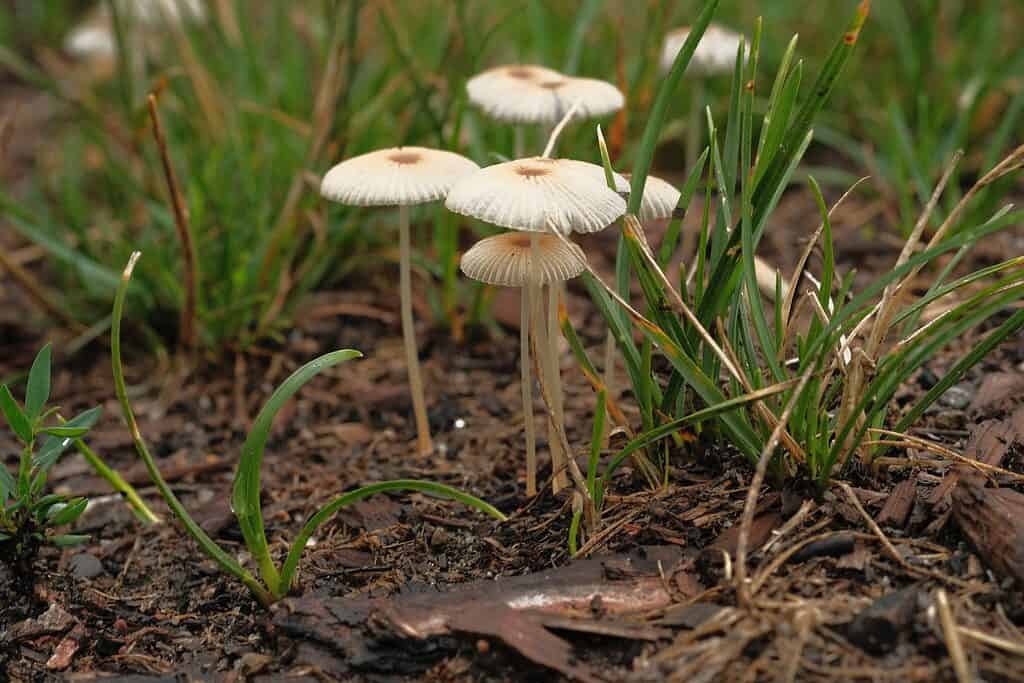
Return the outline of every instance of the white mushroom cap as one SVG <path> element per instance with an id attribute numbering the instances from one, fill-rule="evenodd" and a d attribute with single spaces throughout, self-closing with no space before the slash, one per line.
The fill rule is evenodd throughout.
<path id="1" fill-rule="evenodd" d="M 471 78 L 466 84 L 469 100 L 491 117 L 502 122 L 529 124 L 555 123 L 559 118 L 560 101 L 551 91 L 541 87 L 542 83 L 565 79 L 559 72 L 539 65 L 518 64 L 501 66 L 487 70 Z"/>
<path id="2" fill-rule="evenodd" d="M 189 20 L 200 21 L 205 18 L 205 8 L 202 0 L 116 0 L 117 9 L 121 16 L 131 17 L 129 28 L 134 32 L 147 29 L 158 29 L 172 24 L 177 25 Z M 117 43 L 109 5 L 103 2 L 83 22 L 72 28 L 65 38 L 63 45 L 65 52 L 77 59 L 103 59 L 116 57 Z"/>
<path id="3" fill-rule="evenodd" d="M 699 76 L 710 76 L 725 72 L 730 72 L 734 67 L 737 54 L 743 35 L 716 23 L 712 23 L 708 26 L 699 43 L 687 68 L 687 72 Z M 664 72 L 669 70 L 690 32 L 690 27 L 684 27 L 666 34 L 661 59 L 661 67 Z"/>
<path id="4" fill-rule="evenodd" d="M 459 181 L 449 192 L 445 206 L 451 211 L 503 227 L 532 232 L 590 233 L 602 230 L 624 214 L 627 202 L 617 193 L 606 186 L 602 167 L 576 160 L 533 157 L 489 166 Z"/>
<path id="5" fill-rule="evenodd" d="M 605 116 L 624 107 L 624 96 L 613 84 L 594 79 L 568 77 L 552 69 L 536 65 L 507 65 L 484 71 L 467 81 L 467 90 L 470 101 L 496 120 L 520 124 L 553 124 L 559 121 L 575 102 L 580 101 L 575 117 L 579 119 Z"/>
<path id="6" fill-rule="evenodd" d="M 541 88 L 546 88 L 554 92 L 560 100 L 561 116 L 575 103 L 579 104 L 573 118 L 578 119 L 597 118 L 614 113 L 623 108 L 625 101 L 623 93 L 612 84 L 598 79 L 564 77 L 560 80 L 551 80 L 541 84 Z"/>
<path id="7" fill-rule="evenodd" d="M 534 278 L 530 236 L 519 232 L 508 232 L 480 240 L 463 255 L 460 266 L 464 274 L 473 279 L 487 284 L 514 287 L 525 287 Z M 542 285 L 565 281 L 578 276 L 585 270 L 585 255 L 578 245 L 564 242 L 555 235 L 536 235 L 537 271 L 535 284 Z"/>
<path id="8" fill-rule="evenodd" d="M 674 186 L 662 179 L 648 174 L 645 184 L 638 217 L 642 223 L 671 218 L 680 198 L 681 194 Z M 623 176 L 627 180 L 631 178 L 630 173 Z"/>
<path id="9" fill-rule="evenodd" d="M 371 152 L 345 160 L 330 169 L 321 182 L 321 194 L 331 200 L 354 206 L 393 206 L 419 204 L 443 199 L 458 180 L 479 170 L 474 162 L 456 153 L 419 147 L 398 147 Z"/>

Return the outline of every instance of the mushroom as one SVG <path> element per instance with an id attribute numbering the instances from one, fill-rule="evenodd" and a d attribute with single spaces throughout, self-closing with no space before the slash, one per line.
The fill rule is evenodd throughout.
<path id="1" fill-rule="evenodd" d="M 537 300 L 536 291 L 543 286 L 552 287 L 559 283 L 577 276 L 585 269 L 585 256 L 578 246 L 565 242 L 550 234 L 536 236 L 515 232 L 508 232 L 481 240 L 468 250 L 461 259 L 461 269 L 465 275 L 475 280 L 492 285 L 522 288 L 520 333 L 521 353 L 521 391 L 523 403 L 526 447 L 526 492 L 529 497 L 537 494 L 536 436 L 534 423 L 529 339 L 531 327 L 538 352 L 547 356 L 538 360 L 541 368 L 557 367 L 557 360 L 550 356 L 554 347 L 544 342 L 546 334 L 544 322 L 533 319 L 539 316 L 539 311 L 534 311 L 530 303 Z"/>
<path id="2" fill-rule="evenodd" d="M 474 162 L 455 153 L 419 147 L 399 147 L 371 152 L 345 160 L 329 170 L 321 183 L 321 194 L 326 198 L 343 204 L 357 206 L 395 206 L 399 207 L 400 284 L 401 319 L 408 374 L 418 436 L 418 450 L 422 455 L 433 451 L 422 384 L 412 312 L 411 287 L 411 255 L 409 206 L 443 199 L 458 180 L 479 170 Z"/>
<path id="3" fill-rule="evenodd" d="M 554 126 L 574 102 L 578 104 L 575 118 L 595 118 L 615 112 L 624 107 L 624 96 L 614 85 L 595 79 L 570 77 L 543 66 L 521 64 L 496 67 L 476 75 L 467 82 L 467 92 L 470 101 L 495 120 L 515 124 L 515 157 L 520 158 L 524 155 L 523 124 Z"/>
<path id="4" fill-rule="evenodd" d="M 700 143 L 700 116 L 703 107 L 705 80 L 716 75 L 730 72 L 734 67 L 737 54 L 744 42 L 744 36 L 728 28 L 716 23 L 711 23 L 702 36 L 685 72 L 694 78 L 693 98 L 687 129 L 687 167 L 691 169 L 697 157 L 697 148 Z M 690 27 L 683 27 L 668 33 L 665 38 L 661 58 L 661 70 L 667 73 L 690 33 Z"/>
<path id="5" fill-rule="evenodd" d="M 681 194 L 672 184 L 656 176 L 648 175 L 645 182 L 643 194 L 637 216 L 642 224 L 660 220 L 666 220 L 672 217 L 680 198 Z M 620 176 L 626 181 L 631 181 L 631 174 L 625 173 Z"/>
<path id="6" fill-rule="evenodd" d="M 114 7 L 120 15 L 130 17 L 129 25 L 130 33 L 126 38 L 132 50 L 145 50 L 146 44 L 143 34 L 166 30 L 169 26 L 183 24 L 187 20 L 202 21 L 205 17 L 205 6 L 200 0 L 117 0 Z M 103 3 L 91 13 L 86 20 L 71 29 L 64 41 L 64 50 L 75 59 L 109 60 L 117 57 L 117 45 L 112 14 L 109 3 Z"/>
<path id="7" fill-rule="evenodd" d="M 627 204 L 621 195 L 606 185 L 603 169 L 593 164 L 574 160 L 533 157 L 489 166 L 461 180 L 449 192 L 445 205 L 449 210 L 499 226 L 530 233 L 534 262 L 540 262 L 539 241 L 540 233 L 590 233 L 602 230 L 624 214 Z M 557 314 L 559 286 L 548 285 L 547 344 L 552 347 L 540 360 L 551 359 L 542 373 L 546 375 L 551 389 L 553 421 L 563 427 L 560 374 L 555 346 L 558 338 Z M 552 456 L 557 474 L 552 485 L 556 492 L 567 485 L 567 475 L 562 471 L 567 454 L 563 453 L 560 439 L 550 438 Z M 528 306 L 541 306 L 535 294 L 527 288 Z"/>

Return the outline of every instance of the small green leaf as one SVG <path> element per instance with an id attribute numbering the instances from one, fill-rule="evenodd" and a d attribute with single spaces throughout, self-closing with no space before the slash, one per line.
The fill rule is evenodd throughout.
<path id="1" fill-rule="evenodd" d="M 32 429 L 31 424 L 6 385 L 0 385 L 0 408 L 8 424 L 17 437 L 24 443 L 29 443 L 32 439 Z"/>
<path id="2" fill-rule="evenodd" d="M 55 526 L 59 526 L 71 523 L 78 519 L 85 510 L 89 500 L 84 498 L 80 498 L 69 502 L 63 506 L 59 507 L 55 505 L 51 509 L 47 515 L 51 524 Z"/>
<path id="3" fill-rule="evenodd" d="M 0 464 L 0 505 L 5 505 L 10 495 L 17 489 L 17 483 L 6 467 Z"/>
<path id="4" fill-rule="evenodd" d="M 86 411 L 61 425 L 48 427 L 41 429 L 40 433 L 58 437 L 78 438 L 86 434 L 97 421 L 102 411 L 101 407 L 98 406 L 94 408 Z"/>
<path id="5" fill-rule="evenodd" d="M 61 494 L 50 494 L 39 499 L 34 505 L 32 511 L 35 516 L 41 521 L 45 520 L 50 514 L 51 508 L 58 505 L 62 506 L 67 502 L 65 496 Z"/>
<path id="6" fill-rule="evenodd" d="M 25 398 L 25 411 L 27 419 L 31 422 L 35 421 L 49 397 L 51 380 L 51 344 L 46 344 L 39 352 L 35 358 L 29 372 Z"/>
<path id="7" fill-rule="evenodd" d="M 52 537 L 49 542 L 59 547 L 69 547 L 83 544 L 89 541 L 90 537 L 89 535 L 77 534 L 65 534 Z"/>
<path id="8" fill-rule="evenodd" d="M 3 532 L 0 532 L 0 543 L 5 542 L 13 538 L 11 535 Z"/>

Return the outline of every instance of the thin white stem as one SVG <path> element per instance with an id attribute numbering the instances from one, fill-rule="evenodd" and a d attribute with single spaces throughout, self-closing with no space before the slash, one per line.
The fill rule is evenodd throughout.
<path id="1" fill-rule="evenodd" d="M 514 130 L 514 154 L 516 159 L 520 159 L 524 157 L 525 153 L 525 132 L 522 125 L 517 125 Z"/>
<path id="2" fill-rule="evenodd" d="M 409 208 L 405 204 L 399 207 L 400 217 L 400 299 L 402 328 L 408 376 L 417 430 L 417 451 L 422 455 L 433 453 L 433 447 L 427 415 L 415 333 L 412 309 L 411 274 L 411 246 Z"/>
<path id="3" fill-rule="evenodd" d="M 552 131 L 550 135 L 546 146 L 542 155 L 544 157 L 550 157 L 554 152 L 559 136 L 565 127 L 575 114 L 579 106 L 579 100 L 576 100 Z"/>
<path id="4" fill-rule="evenodd" d="M 558 324 L 559 283 L 553 282 L 548 285 L 548 342 L 547 351 L 549 355 L 549 360 L 548 364 L 550 376 L 551 395 L 554 411 L 554 418 L 559 428 L 564 432 L 564 397 L 561 379 L 561 372 L 558 349 L 560 336 Z M 561 439 L 558 439 L 558 448 L 562 460 L 555 476 L 555 492 L 570 485 L 568 475 L 565 469 L 568 459 L 572 456 L 570 452 L 566 452 L 562 446 Z"/>
<path id="5" fill-rule="evenodd" d="M 529 497 L 535 496 L 537 492 L 536 432 L 534 421 L 532 389 L 532 373 L 529 348 L 530 318 L 530 287 L 523 287 L 521 291 L 521 328 L 520 332 L 521 350 L 521 378 L 526 448 L 526 492 Z"/>

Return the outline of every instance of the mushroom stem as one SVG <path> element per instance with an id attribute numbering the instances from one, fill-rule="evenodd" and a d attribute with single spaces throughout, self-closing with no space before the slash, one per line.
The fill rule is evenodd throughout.
<path id="1" fill-rule="evenodd" d="M 613 335 L 610 330 L 606 336 L 604 353 L 603 380 L 606 395 L 611 401 L 616 395 L 615 378 L 615 361 L 616 343 Z M 612 424 L 610 411 L 604 422 L 604 426 L 602 436 L 602 447 L 607 448 L 609 444 Z"/>
<path id="2" fill-rule="evenodd" d="M 553 369 L 552 356 L 550 349 L 547 319 L 545 315 L 541 278 L 539 267 L 540 257 L 538 244 L 539 234 L 530 232 L 530 242 L 531 282 L 528 288 L 528 293 L 539 378 L 541 382 L 549 387 L 554 387 L 554 375 L 557 371 Z M 548 414 L 548 440 L 553 472 L 558 472 L 565 467 L 564 450 L 557 434 L 557 410 L 553 395 L 553 390 L 548 388 L 550 402 L 545 402 Z M 555 494 L 564 486 L 564 476 L 555 475 L 552 480 L 552 489 Z"/>
<path id="3" fill-rule="evenodd" d="M 516 159 L 522 159 L 525 155 L 525 132 L 522 125 L 516 125 L 514 131 L 514 154 Z"/>
<path id="4" fill-rule="evenodd" d="M 562 386 L 558 350 L 558 341 L 560 337 L 557 316 L 560 289 L 557 283 L 553 282 L 548 285 L 548 311 L 547 347 L 551 397 L 553 405 L 554 419 L 558 426 L 564 433 L 564 398 Z M 557 448 L 561 461 L 557 469 L 553 483 L 555 492 L 570 485 L 569 478 L 565 468 L 572 453 L 565 452 L 560 438 L 556 438 L 554 442 L 558 444 Z"/>
<path id="5" fill-rule="evenodd" d="M 687 125 L 686 162 L 687 173 L 691 170 L 695 164 L 698 156 L 698 150 L 701 144 L 701 118 L 705 95 L 705 84 L 702 76 L 694 79 L 691 108 Z"/>
<path id="6" fill-rule="evenodd" d="M 526 492 L 528 497 L 534 497 L 537 493 L 536 431 L 534 421 L 532 389 L 532 380 L 529 337 L 531 312 L 530 308 L 532 284 L 521 289 L 521 327 L 520 331 L 521 351 L 521 378 L 526 448 Z"/>
<path id="7" fill-rule="evenodd" d="M 401 319 L 408 377 L 417 431 L 418 454 L 424 455 L 433 452 L 433 447 L 427 415 L 416 340 L 412 309 L 411 274 L 411 248 L 409 207 L 403 204 L 399 207 L 400 219 L 400 295 Z"/>

